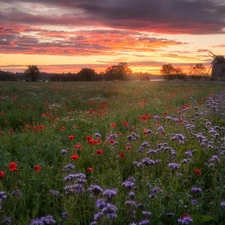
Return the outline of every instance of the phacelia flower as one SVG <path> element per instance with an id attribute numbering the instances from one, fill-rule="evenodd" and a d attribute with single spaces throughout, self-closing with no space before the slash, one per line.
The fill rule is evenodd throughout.
<path id="1" fill-rule="evenodd" d="M 61 152 L 62 155 L 67 154 L 67 150 L 65 149 L 64 148 Z"/>

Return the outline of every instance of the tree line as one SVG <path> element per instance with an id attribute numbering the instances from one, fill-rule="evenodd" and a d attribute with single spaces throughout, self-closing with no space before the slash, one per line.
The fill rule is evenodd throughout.
<path id="1" fill-rule="evenodd" d="M 106 68 L 105 72 L 103 72 L 97 73 L 94 69 L 90 68 L 83 68 L 77 73 L 49 74 L 45 73 L 41 73 L 40 69 L 39 67 L 35 65 L 31 65 L 27 66 L 27 68 L 24 72 L 19 74 L 20 80 L 31 81 L 31 82 L 39 80 L 44 80 L 46 79 L 52 81 L 99 81 L 106 80 L 104 81 L 123 80 L 137 80 L 135 79 L 144 80 L 149 80 L 148 74 L 146 73 L 133 73 L 131 69 L 129 68 L 128 64 L 124 62 L 121 62 L 116 65 L 113 65 L 107 68 Z M 17 77 L 18 74 L 13 74 L 12 72 L 8 72 L 0 71 L 0 80 L 4 81 L 9 80 L 13 80 L 11 81 L 17 80 L 18 76 Z"/>
<path id="2" fill-rule="evenodd" d="M 201 79 L 205 78 L 206 79 L 210 77 L 210 75 L 207 71 L 205 67 L 202 63 L 198 63 L 200 64 L 195 64 L 194 66 L 190 66 L 189 71 L 186 73 L 183 72 L 182 68 L 178 67 L 174 67 L 172 64 L 168 64 L 162 65 L 161 69 L 160 70 L 161 75 L 167 80 L 180 79 L 184 80 L 188 78 L 187 77 L 190 79 Z"/>
<path id="3" fill-rule="evenodd" d="M 121 62 L 116 65 L 109 66 L 104 72 L 97 73 L 94 69 L 90 68 L 82 68 L 78 73 L 54 74 L 41 73 L 37 65 L 29 65 L 26 70 L 22 73 L 17 73 L 15 74 L 11 72 L 0 71 L 0 81 L 4 81 L 11 80 L 11 81 L 20 80 L 30 81 L 33 82 L 39 80 L 62 81 L 99 81 L 106 80 L 104 81 L 124 80 L 122 81 L 129 80 L 149 80 L 149 75 L 146 73 L 133 73 L 131 69 L 129 68 L 128 64 L 124 62 Z M 166 80 L 177 79 L 185 79 L 186 75 L 180 67 L 175 67 L 171 64 L 165 64 L 160 68 L 160 73 Z M 206 69 L 203 64 L 196 64 L 195 66 L 191 67 L 188 76 L 191 77 L 197 77 L 208 76 Z"/>

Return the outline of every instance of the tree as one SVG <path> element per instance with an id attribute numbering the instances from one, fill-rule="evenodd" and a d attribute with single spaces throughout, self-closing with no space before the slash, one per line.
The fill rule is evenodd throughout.
<path id="1" fill-rule="evenodd" d="M 199 63 L 200 64 L 196 64 L 193 68 L 193 75 L 200 76 L 205 76 L 206 74 L 206 69 L 203 64 Z"/>
<path id="2" fill-rule="evenodd" d="M 28 80 L 33 81 L 37 81 L 38 78 L 40 74 L 39 68 L 35 65 L 29 65 L 27 69 L 24 71 L 26 81 L 28 78 Z"/>
<path id="3" fill-rule="evenodd" d="M 162 65 L 162 67 L 160 71 L 161 75 L 170 75 L 174 74 L 175 70 L 175 68 L 170 64 L 165 64 L 167 65 Z"/>
<path id="4" fill-rule="evenodd" d="M 96 73 L 94 69 L 88 68 L 82 68 L 78 73 L 78 75 L 80 75 L 81 80 L 86 81 L 93 81 L 95 77 Z"/>
<path id="5" fill-rule="evenodd" d="M 128 75 L 132 73 L 132 71 L 128 66 L 128 64 L 124 62 L 120 62 L 120 63 L 117 64 L 119 65 L 114 65 L 107 68 L 105 72 L 105 78 L 108 80 L 126 80 L 128 79 Z"/>
<path id="6" fill-rule="evenodd" d="M 182 68 L 178 67 L 177 67 L 175 68 L 174 69 L 174 74 L 179 75 L 184 74 Z"/>

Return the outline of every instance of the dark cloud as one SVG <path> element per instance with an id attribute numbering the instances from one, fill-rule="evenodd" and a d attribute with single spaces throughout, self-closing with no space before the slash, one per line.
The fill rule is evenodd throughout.
<path id="1" fill-rule="evenodd" d="M 96 1 L 90 0 L 52 0 L 48 1 L 40 0 L 36 0 L 31 3 L 44 5 L 51 7 L 59 7 L 70 10 L 70 14 L 62 16 L 56 13 L 54 17 L 51 15 L 47 16 L 39 15 L 33 15 L 28 12 L 24 13 L 18 9 L 12 8 L 11 12 L 14 11 L 14 14 L 7 12 L 2 13 L 1 18 L 12 22 L 17 22 L 33 24 L 69 25 L 96 25 L 121 29 L 162 33 L 179 34 L 177 33 L 188 34 L 209 34 L 222 33 L 225 26 L 225 3 L 221 0 L 216 0 L 212 1 L 208 0 L 140 0 L 100 0 Z M 18 4 L 18 1 L 14 0 L 1 0 L 1 2 Z M 19 2 L 24 2 L 30 3 L 32 2 L 24 0 Z M 81 10 L 82 14 L 77 13 L 77 10 Z"/>

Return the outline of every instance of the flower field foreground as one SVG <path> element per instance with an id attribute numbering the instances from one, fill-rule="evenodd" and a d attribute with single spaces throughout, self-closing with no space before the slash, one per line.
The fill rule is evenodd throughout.
<path id="1" fill-rule="evenodd" d="M 57 224 L 91 224 L 140 225 L 153 224 L 162 225 L 183 224 L 203 225 L 224 224 L 225 218 L 225 89 L 223 84 L 216 83 L 184 82 L 115 82 L 49 83 L 0 83 L 0 224 L 34 225 Z"/>

